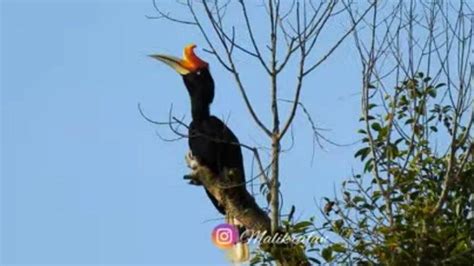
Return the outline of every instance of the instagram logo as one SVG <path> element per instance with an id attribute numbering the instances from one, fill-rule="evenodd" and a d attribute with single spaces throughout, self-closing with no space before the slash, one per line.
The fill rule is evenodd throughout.
<path id="1" fill-rule="evenodd" d="M 224 223 L 224 224 L 217 225 L 212 232 L 212 239 L 215 245 L 220 248 L 225 249 L 231 248 L 234 245 L 238 242 L 239 235 L 236 227 L 230 224 L 228 224 Z"/>

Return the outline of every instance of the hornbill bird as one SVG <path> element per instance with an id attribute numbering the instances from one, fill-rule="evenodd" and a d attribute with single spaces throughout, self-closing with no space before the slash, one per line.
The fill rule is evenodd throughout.
<path id="1" fill-rule="evenodd" d="M 205 166 L 217 177 L 221 177 L 228 170 L 238 171 L 236 175 L 240 180 L 234 180 L 239 186 L 245 189 L 245 177 L 243 161 L 241 149 L 238 138 L 235 135 L 220 119 L 210 114 L 210 106 L 214 98 L 214 81 L 210 73 L 208 63 L 199 58 L 194 52 L 196 45 L 191 44 L 184 47 L 183 59 L 167 55 L 151 55 L 151 57 L 163 62 L 177 71 L 182 77 L 190 97 L 191 103 L 192 122 L 190 123 L 188 137 L 189 147 L 193 157 L 198 161 L 200 165 Z M 206 190 L 207 194 L 218 211 L 225 216 L 226 213 L 224 207 Z"/>
<path id="2" fill-rule="evenodd" d="M 235 185 L 232 191 L 246 193 L 243 159 L 239 140 L 227 125 L 216 117 L 210 114 L 210 106 L 214 98 L 214 81 L 209 70 L 208 63 L 199 58 L 194 52 L 196 45 L 190 44 L 185 47 L 183 53 L 183 59 L 167 55 L 152 55 L 150 56 L 170 66 L 182 76 L 186 88 L 190 96 L 191 104 L 192 121 L 189 126 L 188 140 L 189 144 L 190 152 L 193 158 L 197 160 L 199 164 L 208 168 L 216 178 L 222 178 L 228 170 L 236 171 L 234 175 L 239 180 L 231 180 Z M 229 254 L 232 260 L 242 261 L 248 259 L 248 246 L 244 243 L 238 243 L 233 252 Z M 226 215 L 226 210 L 209 191 L 205 189 L 208 196 L 216 208 L 221 214 Z M 227 216 L 228 222 L 235 223 L 239 222 Z"/>

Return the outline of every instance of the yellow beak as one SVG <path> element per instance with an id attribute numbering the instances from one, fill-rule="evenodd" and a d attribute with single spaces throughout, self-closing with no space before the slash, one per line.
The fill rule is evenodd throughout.
<path id="1" fill-rule="evenodd" d="M 158 54 L 156 55 L 151 55 L 149 56 L 160 61 L 164 63 L 172 68 L 180 74 L 185 75 L 189 74 L 192 70 L 186 67 L 186 65 L 185 61 L 179 58 L 172 56 Z"/>

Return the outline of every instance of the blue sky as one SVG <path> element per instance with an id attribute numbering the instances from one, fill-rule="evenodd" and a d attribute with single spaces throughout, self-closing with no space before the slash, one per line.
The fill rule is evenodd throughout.
<path id="1" fill-rule="evenodd" d="M 153 14 L 151 1 L 24 1 L 2 0 L 1 5 L 1 244 L 0 262 L 4 265 L 15 264 L 33 265 L 44 264 L 118 264 L 125 265 L 148 264 L 156 265 L 187 264 L 220 265 L 225 263 L 224 253 L 213 246 L 210 236 L 220 217 L 209 202 L 202 189 L 188 185 L 181 178 L 188 171 L 183 159 L 187 149 L 187 141 L 168 143 L 159 139 L 154 132 L 173 137 L 165 128 L 157 128 L 140 117 L 137 107 L 139 102 L 150 117 L 159 120 L 166 120 L 171 103 L 177 115 L 189 114 L 189 100 L 181 78 L 168 68 L 146 57 L 151 53 L 166 53 L 179 56 L 185 44 L 195 42 L 203 49 L 204 43 L 196 29 L 144 17 Z M 327 152 L 317 148 L 314 163 L 311 165 L 312 143 L 311 130 L 301 114 L 294 122 L 295 144 L 291 151 L 282 155 L 281 177 L 284 196 L 284 213 L 293 203 L 297 207 L 296 217 L 319 216 L 315 203 L 322 197 L 334 195 L 334 188 L 358 166 L 352 155 L 358 146 L 338 147 L 326 145 Z M 330 129 L 326 134 L 339 143 L 350 143 L 355 140 L 359 110 L 359 67 L 350 40 L 321 68 L 307 82 L 301 97 L 319 126 Z M 243 143 L 269 145 L 250 118 L 232 78 L 211 56 L 198 49 L 199 55 L 210 63 L 216 84 L 216 96 L 212 111 L 216 116 L 229 118 L 228 123 Z M 265 122 L 269 123 L 268 84 L 259 74 L 258 63 L 238 58 L 252 100 Z M 320 46 L 322 52 L 344 27 L 338 23 L 332 23 Z M 291 85 L 294 81 L 288 71 L 281 79 L 283 97 L 291 95 Z M 268 25 L 253 11 L 257 33 L 265 30 Z M 187 15 L 177 6 L 163 0 L 165 7 L 175 14 Z M 251 154 L 245 153 L 247 175 L 250 176 Z M 241 23 L 235 12 L 229 12 L 228 19 Z"/>

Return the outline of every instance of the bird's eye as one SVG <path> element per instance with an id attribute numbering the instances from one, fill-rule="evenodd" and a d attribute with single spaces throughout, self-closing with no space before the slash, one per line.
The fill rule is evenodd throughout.
<path id="1" fill-rule="evenodd" d="M 196 73 L 198 76 L 201 75 L 201 71 L 197 71 Z"/>

